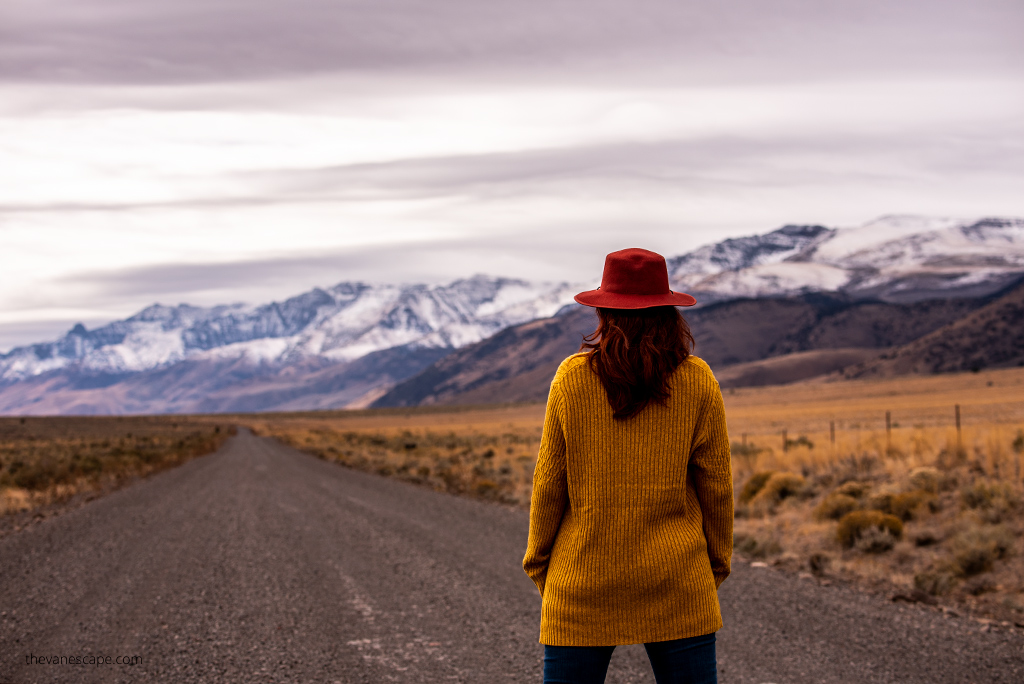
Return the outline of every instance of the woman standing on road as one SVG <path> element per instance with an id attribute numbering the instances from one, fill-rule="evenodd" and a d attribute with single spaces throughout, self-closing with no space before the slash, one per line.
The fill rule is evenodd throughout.
<path id="1" fill-rule="evenodd" d="M 723 625 L 716 590 L 730 572 L 733 508 L 730 450 L 720 389 L 707 364 L 690 353 L 694 339 L 676 307 L 694 305 L 691 295 L 670 292 L 665 258 L 648 250 L 628 249 L 607 255 L 601 287 L 575 296 L 577 303 L 598 308 L 600 325 L 574 355 L 562 362 L 551 385 L 533 488 L 528 546 L 523 566 L 542 594 L 541 642 L 545 644 L 544 683 L 602 683 L 615 645 L 644 643 L 658 683 L 716 683 L 715 632 Z"/>

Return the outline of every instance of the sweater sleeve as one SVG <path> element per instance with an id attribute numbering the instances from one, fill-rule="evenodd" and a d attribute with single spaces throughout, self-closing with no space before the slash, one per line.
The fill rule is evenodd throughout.
<path id="1" fill-rule="evenodd" d="M 717 382 L 712 379 L 712 390 L 709 404 L 704 413 L 698 429 L 695 447 L 690 457 L 690 466 L 697 497 L 702 512 L 703 526 L 716 587 L 720 585 L 730 573 L 733 542 L 733 524 L 734 508 L 730 445 L 726 424 L 723 398 Z"/>
<path id="2" fill-rule="evenodd" d="M 549 393 L 539 452 L 534 473 L 527 548 L 523 563 L 524 570 L 537 586 L 539 592 L 543 595 L 550 554 L 568 502 L 566 471 L 566 443 L 564 431 L 564 402 L 556 375 Z"/>

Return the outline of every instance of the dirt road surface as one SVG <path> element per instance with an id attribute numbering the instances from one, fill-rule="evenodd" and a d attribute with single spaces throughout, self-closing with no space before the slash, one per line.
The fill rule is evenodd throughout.
<path id="1" fill-rule="evenodd" d="M 525 511 L 436 493 L 426 489 L 348 470 L 243 432 L 216 454 L 196 460 L 0 540 L 0 683 L 69 682 L 481 682 L 540 682 L 542 648 L 537 642 L 540 599 L 519 566 L 528 530 Z M 1024 638 L 1010 631 L 983 632 L 978 624 L 913 605 L 894 605 L 880 598 L 740 564 L 720 591 L 726 626 L 717 636 L 722 683 L 849 682 L 1024 682 Z M 609 673 L 608 682 L 654 682 L 641 646 L 618 648 Z M 52 657 L 141 659 L 133 664 L 46 664 Z"/>

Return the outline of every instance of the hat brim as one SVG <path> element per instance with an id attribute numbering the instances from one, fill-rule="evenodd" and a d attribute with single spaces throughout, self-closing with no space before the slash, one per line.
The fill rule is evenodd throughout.
<path id="1" fill-rule="evenodd" d="M 640 309 L 661 306 L 693 306 L 696 302 L 695 298 L 688 294 L 672 292 L 665 294 L 651 295 L 622 294 L 607 292 L 598 289 L 578 293 L 573 299 L 580 304 L 592 307 L 622 309 Z"/>

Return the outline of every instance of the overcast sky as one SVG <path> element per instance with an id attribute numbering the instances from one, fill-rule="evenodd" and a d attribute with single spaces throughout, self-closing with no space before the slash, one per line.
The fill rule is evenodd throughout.
<path id="1" fill-rule="evenodd" d="M 414 0 L 5 0 L 0 5 L 0 349 L 54 337 L 79 320 L 92 327 L 152 304 L 262 302 L 344 280 L 444 282 L 478 272 L 548 280 L 597 281 L 606 251 L 642 245 L 671 256 L 726 237 L 764 232 L 789 222 L 850 226 L 890 213 L 971 216 L 1024 215 L 1024 10 L 1020 0 L 794 0 L 782 1 Z"/>

